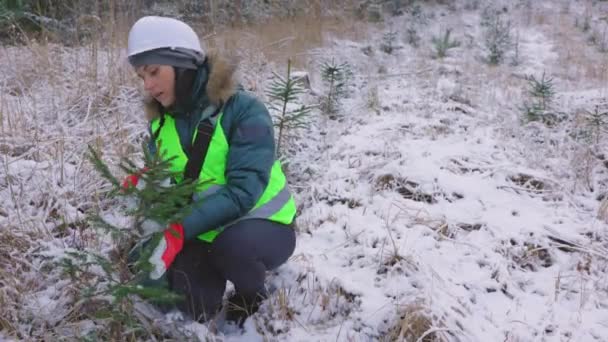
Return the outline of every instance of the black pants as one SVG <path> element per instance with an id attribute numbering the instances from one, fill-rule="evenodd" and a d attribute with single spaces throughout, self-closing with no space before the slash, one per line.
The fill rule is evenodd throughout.
<path id="1" fill-rule="evenodd" d="M 265 220 L 252 219 L 239 222 L 227 228 L 211 243 L 195 239 L 186 242 L 183 249 L 178 255 L 167 273 L 170 289 L 174 292 L 183 295 L 185 299 L 177 303 L 177 307 L 197 320 L 204 320 L 216 313 L 221 306 L 227 279 L 235 285 L 236 293 L 245 297 L 253 297 L 259 295 L 265 295 L 264 280 L 266 271 L 276 268 L 285 262 L 292 254 L 295 248 L 295 232 L 291 227 Z"/>

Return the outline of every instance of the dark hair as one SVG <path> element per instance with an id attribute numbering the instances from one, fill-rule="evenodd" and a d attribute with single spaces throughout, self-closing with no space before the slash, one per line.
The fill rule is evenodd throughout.
<path id="1" fill-rule="evenodd" d="M 173 66 L 175 74 L 175 103 L 171 107 L 177 110 L 186 111 L 191 110 L 192 102 L 192 97 L 193 85 L 197 74 L 197 70 L 188 69 L 184 68 L 174 67 Z"/>

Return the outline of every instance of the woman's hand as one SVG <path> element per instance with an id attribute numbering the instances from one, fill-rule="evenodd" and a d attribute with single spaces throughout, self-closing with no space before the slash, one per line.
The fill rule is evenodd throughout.
<path id="1" fill-rule="evenodd" d="M 137 188 L 137 186 L 143 174 L 148 171 L 148 167 L 143 167 L 139 172 L 126 176 L 122 183 L 122 191 L 126 191 L 133 187 Z"/>
<path id="2" fill-rule="evenodd" d="M 178 254 L 182 249 L 184 244 L 184 227 L 179 223 L 172 223 L 164 232 L 163 236 L 154 250 L 149 260 L 153 267 L 153 269 L 150 274 L 150 279 L 159 279 L 163 275 L 173 262 Z"/>

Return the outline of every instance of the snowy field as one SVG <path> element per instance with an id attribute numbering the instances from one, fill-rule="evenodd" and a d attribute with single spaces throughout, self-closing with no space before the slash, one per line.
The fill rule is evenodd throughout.
<path id="1" fill-rule="evenodd" d="M 450 5 L 422 4 L 420 13 L 409 11 L 397 16 L 385 16 L 383 23 L 364 23 L 368 39 L 354 41 L 336 38 L 306 54 L 309 59 L 300 69 L 309 73 L 311 89 L 301 100 L 314 106 L 328 90 L 320 77 L 320 63 L 330 58 L 351 64 L 353 76 L 338 114 L 331 117 L 317 109 L 311 114 L 309 127 L 294 133 L 286 156 L 291 184 L 299 207 L 297 248 L 291 260 L 267 278 L 274 292 L 258 312 L 247 321 L 243 330 L 210 331 L 206 325 L 181 321 L 175 314 L 161 319 L 196 340 L 239 341 L 608 341 L 608 151 L 605 139 L 608 128 L 608 2 L 556 1 L 504 1 L 498 8 L 500 20 L 509 21 L 512 44 L 499 66 L 487 63 L 485 1 L 457 1 Z M 124 64 L 124 51 L 37 44 L 26 47 L 0 47 L 0 340 L 74 340 L 108 323 L 87 316 L 78 285 L 62 273 L 57 263 L 71 249 L 88 249 L 103 253 L 109 251 L 109 237 L 87 228 L 83 213 L 97 208 L 119 221 L 117 203 L 103 196 L 108 187 L 84 157 L 88 143 L 102 149 L 105 159 L 116 165 L 121 157 L 141 158 L 140 144 L 147 134 L 134 73 Z M 284 64 L 262 63 L 264 56 L 246 50 L 241 69 L 246 85 L 256 84 L 255 90 L 261 97 L 273 71 L 284 71 Z M 543 120 L 528 120 L 522 109 L 530 100 L 530 75 L 539 81 L 544 76 L 551 79 L 554 92 Z M 438 59 L 432 39 L 448 30 L 460 44 Z M 391 53 L 386 53 L 387 32 L 395 32 Z M 412 27 L 419 37 L 418 47 L 411 45 Z"/>

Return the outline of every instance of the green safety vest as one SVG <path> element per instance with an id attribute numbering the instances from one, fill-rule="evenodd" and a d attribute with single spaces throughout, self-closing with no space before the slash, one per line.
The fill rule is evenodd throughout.
<path id="1" fill-rule="evenodd" d="M 260 218 L 288 225 L 293 222 L 296 212 L 295 202 L 288 188 L 285 175 L 282 171 L 280 163 L 277 159 L 272 166 L 269 181 L 261 196 L 251 210 L 244 216 L 226 225 L 198 235 L 199 240 L 212 242 L 221 231 L 228 225 L 245 219 Z M 227 158 L 229 150 L 229 144 L 221 124 L 223 113 L 220 114 L 216 122 L 212 137 L 199 176 L 197 190 L 198 201 L 214 193 L 226 185 L 225 171 Z M 181 182 L 184 178 L 184 172 L 188 159 L 180 142 L 174 119 L 169 115 L 164 115 L 164 122 L 161 127 L 160 118 L 154 119 L 151 123 L 152 132 L 157 132 L 156 139 L 157 151 L 165 160 L 174 158 L 170 163 L 170 170 L 174 175 L 174 181 Z M 198 132 L 196 129 L 191 141 L 194 141 Z"/>

